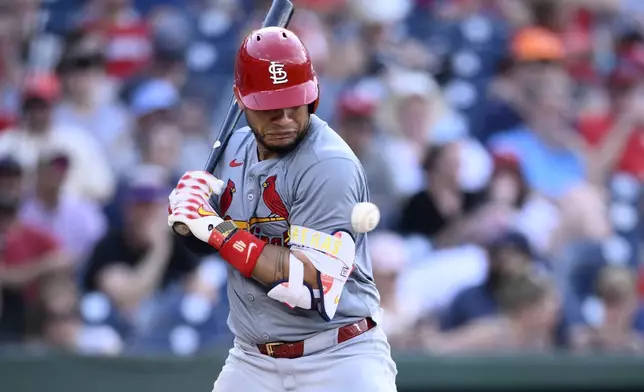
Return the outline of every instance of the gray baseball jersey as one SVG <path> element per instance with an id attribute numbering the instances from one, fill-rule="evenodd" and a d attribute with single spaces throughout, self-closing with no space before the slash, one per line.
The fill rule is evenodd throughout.
<path id="1" fill-rule="evenodd" d="M 372 317 L 378 322 L 380 312 L 378 292 L 373 281 L 371 263 L 368 255 L 366 235 L 353 232 L 350 220 L 352 208 L 356 203 L 368 201 L 369 195 L 364 171 L 359 161 L 344 141 L 322 120 L 312 114 L 310 129 L 294 151 L 278 158 L 259 161 L 257 155 L 257 143 L 251 130 L 247 126 L 234 133 L 214 174 L 226 183 L 225 191 L 216 199 L 216 207 L 222 217 L 234 220 L 240 228 L 246 229 L 269 244 L 288 246 L 289 225 L 299 225 L 330 234 L 342 229 L 352 234 L 356 243 L 355 267 L 344 287 L 336 314 L 331 321 L 326 322 L 316 310 L 292 309 L 282 303 L 267 296 L 268 288 L 254 280 L 245 278 L 234 268 L 228 267 L 228 295 L 230 303 L 229 326 L 236 337 L 252 344 L 257 344 L 275 341 L 295 341 L 309 338 L 325 330 L 348 324 L 366 317 Z"/>

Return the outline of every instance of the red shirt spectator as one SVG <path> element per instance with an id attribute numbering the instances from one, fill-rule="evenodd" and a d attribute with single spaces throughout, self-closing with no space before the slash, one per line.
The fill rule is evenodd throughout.
<path id="1" fill-rule="evenodd" d="M 58 246 L 53 236 L 35 227 L 23 224 L 17 223 L 4 235 L 4 245 L 1 254 L 2 265 L 7 268 L 18 267 L 36 261 L 51 252 L 56 251 Z"/>
<path id="2" fill-rule="evenodd" d="M 53 272 L 57 267 L 57 262 L 55 257 L 58 247 L 54 239 L 48 234 L 35 227 L 26 226 L 14 220 L 15 212 L 15 207 L 4 202 L 0 204 L 0 266 L 0 279 L 2 283 L 0 290 L 0 297 L 3 307 L 0 319 L 0 340 L 21 341 L 28 331 L 28 310 L 32 301 L 36 299 L 39 278 L 49 272 Z"/>
<path id="3" fill-rule="evenodd" d="M 106 60 L 106 74 L 122 80 L 132 76 L 143 69 L 148 63 L 151 58 L 152 52 L 151 34 L 147 22 L 138 15 L 134 9 L 128 7 L 120 11 L 114 16 L 88 20 L 83 26 L 88 33 L 97 35 L 101 42 Z"/>
<path id="4" fill-rule="evenodd" d="M 15 223 L 3 237 L 4 244 L 0 254 L 0 266 L 8 271 L 14 268 L 19 268 L 31 266 L 44 260 L 44 258 L 58 251 L 58 245 L 54 237 L 47 233 L 35 227 L 19 223 Z M 31 284 L 28 290 L 30 296 L 34 293 L 34 289 Z"/>
<path id="5" fill-rule="evenodd" d="M 9 113 L 6 113 L 0 112 L 0 133 L 4 130 L 9 128 L 14 125 L 16 121 L 15 120 L 14 116 Z"/>
<path id="6" fill-rule="evenodd" d="M 636 177 L 641 181 L 644 181 L 644 126 L 640 126 L 632 132 L 619 160 L 615 170 L 628 173 Z M 595 117 L 589 117 L 581 120 L 579 127 L 580 131 L 587 141 L 593 146 L 599 146 L 604 138 L 613 127 L 614 119 L 609 116 L 599 116 Z"/>

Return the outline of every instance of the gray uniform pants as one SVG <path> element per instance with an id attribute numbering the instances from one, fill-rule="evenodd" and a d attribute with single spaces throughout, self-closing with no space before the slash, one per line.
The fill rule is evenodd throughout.
<path id="1" fill-rule="evenodd" d="M 397 373 L 396 366 L 390 355 L 390 347 L 383 331 L 377 326 L 371 330 L 337 345 L 337 332 L 333 330 L 324 332 L 305 342 L 305 356 L 293 359 L 280 359 L 261 354 L 256 347 L 236 339 L 223 368 L 214 386 L 213 392 L 357 392 L 362 391 L 385 392 L 396 392 L 395 378 Z"/>

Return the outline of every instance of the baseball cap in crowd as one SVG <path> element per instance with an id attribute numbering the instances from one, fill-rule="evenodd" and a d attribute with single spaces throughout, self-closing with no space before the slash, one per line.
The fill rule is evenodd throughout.
<path id="1" fill-rule="evenodd" d="M 535 254 L 529 241 L 525 235 L 518 231 L 514 230 L 508 230 L 500 233 L 493 237 L 487 244 L 488 250 L 496 250 L 509 247 L 517 250 L 533 259 L 535 258 Z"/>
<path id="2" fill-rule="evenodd" d="M 48 103 L 53 103 L 61 96 L 61 87 L 59 79 L 55 75 L 49 74 L 43 74 L 41 75 L 35 75 L 27 78 L 26 82 L 25 82 L 22 95 L 23 101 L 33 100 L 34 99 L 44 101 Z"/>
<path id="3" fill-rule="evenodd" d="M 138 118 L 152 113 L 158 111 L 168 110 L 174 108 L 179 102 L 179 94 L 176 88 L 169 82 L 156 79 L 144 83 L 134 91 L 131 104 L 131 110 Z"/>
<path id="4" fill-rule="evenodd" d="M 495 151 L 491 153 L 493 160 L 495 169 L 520 169 L 520 164 L 519 157 L 515 153 L 508 151 Z"/>
<path id="5" fill-rule="evenodd" d="M 527 27 L 518 31 L 514 36 L 511 43 L 511 55 L 515 61 L 524 62 L 555 61 L 563 60 L 565 56 L 565 49 L 562 40 L 553 32 L 545 28 L 539 27 Z"/>
<path id="6" fill-rule="evenodd" d="M 168 183 L 168 173 L 166 169 L 156 165 L 150 165 L 144 164 L 136 167 L 130 172 L 126 181 L 125 197 L 127 201 L 137 203 L 146 203 L 166 200 L 172 190 Z"/>
<path id="7" fill-rule="evenodd" d="M 338 114 L 341 119 L 352 118 L 366 118 L 371 116 L 375 111 L 378 104 L 378 100 L 376 96 L 372 94 L 364 93 L 356 89 L 352 89 L 342 94 L 338 102 Z"/>

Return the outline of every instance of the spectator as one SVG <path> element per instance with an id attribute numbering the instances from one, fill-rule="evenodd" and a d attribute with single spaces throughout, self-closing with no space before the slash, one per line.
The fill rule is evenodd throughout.
<path id="1" fill-rule="evenodd" d="M 421 72 L 412 72 L 396 69 L 392 69 L 385 77 L 389 95 L 384 100 L 375 117 L 377 122 L 386 130 L 393 133 L 397 138 L 386 144 L 384 151 L 396 166 L 399 175 L 395 176 L 397 185 L 406 195 L 411 195 L 421 189 L 424 183 L 423 174 L 420 170 L 426 147 L 428 143 L 439 144 L 450 142 L 467 135 L 468 130 L 463 118 L 451 109 L 444 100 L 436 82 L 427 75 Z"/>
<path id="2" fill-rule="evenodd" d="M 122 169 L 123 161 L 123 154 L 120 150 L 128 140 L 132 125 L 129 113 L 116 99 L 116 95 L 110 92 L 111 84 L 105 73 L 105 59 L 98 46 L 90 41 L 91 37 L 82 37 L 73 45 L 64 56 L 58 68 L 63 84 L 63 96 L 61 101 L 54 110 L 54 123 L 61 126 L 74 127 L 80 127 L 89 132 L 103 146 L 108 158 L 114 169 Z"/>
<path id="3" fill-rule="evenodd" d="M 400 294 L 399 285 L 399 276 L 405 266 L 406 260 L 406 247 L 403 239 L 395 233 L 387 232 L 379 232 L 370 238 L 370 253 L 374 270 L 374 279 L 381 295 L 381 307 L 384 312 L 382 325 L 387 334 L 391 344 L 397 346 L 408 346 L 410 341 L 413 337 L 406 332 L 415 322 L 414 313 L 418 313 L 418 309 L 414 309 Z"/>
<path id="4" fill-rule="evenodd" d="M 30 320 L 32 324 L 30 338 L 32 343 L 48 349 L 56 349 L 74 353 L 110 355 L 120 353 L 122 348 L 122 341 L 115 331 L 106 327 L 97 327 L 85 325 L 81 317 L 79 306 L 79 293 L 76 283 L 72 277 L 66 274 L 53 274 L 42 281 L 41 290 L 31 314 Z"/>
<path id="5" fill-rule="evenodd" d="M 6 131 L 0 135 L 0 154 L 11 153 L 27 171 L 27 177 L 28 184 L 33 184 L 33 176 L 41 151 L 54 148 L 65 152 L 70 158 L 70 171 L 64 186 L 65 192 L 88 198 L 103 203 L 111 197 L 114 189 L 114 178 L 103 152 L 96 141 L 83 130 L 74 127 L 60 126 L 52 123 L 52 109 L 59 96 L 60 90 L 58 80 L 52 77 L 39 76 L 29 80 L 25 88 L 22 105 L 22 122 L 20 126 Z"/>
<path id="6" fill-rule="evenodd" d="M 103 235 L 106 229 L 106 220 L 100 208 L 96 203 L 61 192 L 70 164 L 68 156 L 56 151 L 45 151 L 39 159 L 35 189 L 35 193 L 30 195 L 21 207 L 20 218 L 23 222 L 45 229 L 57 237 L 63 251 L 67 253 L 78 270 L 82 266 L 95 244 Z"/>
<path id="7" fill-rule="evenodd" d="M 630 269 L 616 266 L 606 266 L 599 274 L 596 287 L 598 297 L 602 306 L 599 323 L 594 329 L 587 344 L 590 349 L 606 352 L 635 353 L 644 353 L 644 309 L 639 305 L 637 297 L 636 276 Z"/>
<path id="8" fill-rule="evenodd" d="M 469 324 L 475 320 L 493 315 L 498 314 L 501 298 L 501 288 L 510 281 L 518 277 L 533 276 L 537 271 L 533 251 L 525 237 L 517 232 L 507 232 L 500 235 L 487 246 L 489 268 L 485 281 L 480 285 L 465 289 L 456 295 L 453 301 L 444 311 L 440 319 L 440 330 L 445 331 L 452 331 Z M 582 322 L 580 311 L 573 298 L 569 296 L 567 290 L 564 293 L 564 303 L 558 315 L 558 327 L 553 338 L 558 346 L 572 345 Z"/>
<path id="9" fill-rule="evenodd" d="M 570 79 L 561 69 L 551 69 L 544 73 L 533 83 L 528 91 L 528 112 L 526 116 L 527 126 L 518 128 L 508 133 L 492 138 L 489 144 L 493 152 L 512 153 L 519 158 L 519 163 L 526 177 L 529 186 L 545 196 L 558 199 L 575 186 L 585 181 L 586 171 L 583 152 L 578 150 L 579 145 L 574 132 L 567 123 L 571 118 L 572 87 Z M 552 173 L 558 173 L 555 178 Z"/>
<path id="10" fill-rule="evenodd" d="M 178 124 L 183 136 L 183 142 L 180 160 L 177 167 L 178 172 L 183 173 L 196 167 L 201 167 L 207 159 L 210 153 L 213 136 L 211 125 L 208 120 L 207 107 L 206 103 L 199 99 L 195 98 L 189 98 L 182 101 L 178 111 Z"/>
<path id="11" fill-rule="evenodd" d="M 585 116 L 580 119 L 580 131 L 585 138 L 593 148 L 591 155 L 592 180 L 598 184 L 604 184 L 612 173 L 619 172 L 627 173 L 644 184 L 644 166 L 640 158 L 644 152 L 642 140 L 644 140 L 644 84 L 632 81 L 622 88 L 614 86 L 613 109 Z"/>
<path id="12" fill-rule="evenodd" d="M 194 271 L 197 265 L 197 260 L 179 241 L 178 237 L 173 235 L 167 224 L 167 198 L 169 191 L 163 179 L 155 178 L 142 166 L 132 172 L 124 201 L 124 225 L 110 230 L 97 244 L 89 261 L 82 280 L 82 288 L 84 292 L 101 291 L 110 299 L 118 313 L 126 317 L 135 328 L 145 330 L 150 328 L 145 320 L 141 320 L 143 308 L 154 307 L 154 296 L 176 285 L 182 285 L 187 277 Z"/>
<path id="13" fill-rule="evenodd" d="M 12 342 L 24 342 L 28 329 L 28 315 L 39 289 L 39 284 L 44 277 L 57 271 L 69 272 L 71 268 L 70 260 L 61 253 L 55 240 L 49 233 L 38 228 L 21 223 L 17 218 L 19 206 L 19 199 L 4 194 L 0 194 L 0 263 L 0 299 L 2 303 L 2 312 L 0 316 L 0 335 Z"/>
<path id="14" fill-rule="evenodd" d="M 87 3 L 81 23 L 81 28 L 90 34 L 95 35 L 99 38 L 106 57 L 106 70 L 109 75 L 119 80 L 123 80 L 133 75 L 147 65 L 152 53 L 152 48 L 149 28 L 146 22 L 139 14 L 134 7 L 131 0 L 96 0 Z"/>
<path id="15" fill-rule="evenodd" d="M 140 164 L 159 166 L 169 173 L 169 183 L 174 183 L 184 173 L 179 173 L 177 169 L 181 158 L 181 150 L 183 143 L 183 136 L 180 130 L 176 124 L 168 122 L 163 122 L 155 125 L 147 132 L 142 135 L 140 148 L 141 158 Z"/>
<path id="16" fill-rule="evenodd" d="M 570 78 L 560 68 L 551 68 L 542 74 L 529 91 L 528 97 L 529 108 L 526 112 L 526 127 L 522 127 L 490 139 L 490 147 L 493 152 L 503 154 L 512 154 L 518 158 L 519 164 L 530 188 L 539 194 L 556 201 L 561 211 L 563 233 L 557 239 L 563 242 L 572 242 L 590 238 L 597 240 L 609 236 L 609 231 L 606 213 L 602 208 L 602 193 L 588 182 L 588 156 L 584 145 L 570 126 L 572 109 L 571 104 L 572 95 Z"/>
<path id="17" fill-rule="evenodd" d="M 546 198 L 533 192 L 528 186 L 518 164 L 518 159 L 511 155 L 496 155 L 495 160 L 495 170 L 487 190 L 490 203 L 505 206 L 513 211 L 512 227 L 524 234 L 537 253 L 544 256 L 553 255 L 555 242 L 554 238 L 560 227 L 560 215 L 557 206 Z"/>
<path id="18" fill-rule="evenodd" d="M 542 352 L 551 351 L 555 348 L 553 337 L 561 302 L 560 295 L 548 279 L 523 276 L 517 276 L 504 283 L 499 290 L 499 299 L 500 313 L 490 318 L 479 319 L 452 332 L 440 335 L 426 343 L 429 349 L 437 353 L 480 352 L 509 352 L 523 351 Z"/>
<path id="19" fill-rule="evenodd" d="M 179 92 L 171 83 L 159 79 L 155 79 L 144 83 L 133 92 L 132 100 L 130 109 L 136 118 L 136 122 L 135 139 L 140 138 L 152 128 L 160 123 L 176 121 L 176 112 L 179 102 Z"/>
<path id="20" fill-rule="evenodd" d="M 457 295 L 441 317 L 440 328 L 445 331 L 456 329 L 471 322 L 477 318 L 487 316 L 496 312 L 497 306 L 497 296 L 499 288 L 511 278 L 525 275 L 534 267 L 532 250 L 525 237 L 517 233 L 507 233 L 500 236 L 487 247 L 488 257 L 488 272 L 486 280 L 478 286 L 465 289 Z"/>
<path id="21" fill-rule="evenodd" d="M 414 195 L 403 208 L 401 224 L 401 231 L 406 234 L 422 234 L 435 243 L 435 246 L 444 247 L 458 245 L 471 241 L 480 240 L 481 235 L 492 232 L 492 226 L 497 227 L 506 223 L 508 217 L 507 210 L 493 206 L 483 208 L 485 203 L 485 187 L 492 171 L 492 162 L 488 155 L 476 144 L 472 144 L 467 140 L 429 147 L 423 167 L 427 176 L 428 188 Z"/>
<path id="22" fill-rule="evenodd" d="M 528 108 L 526 92 L 545 69 L 555 66 L 563 61 L 565 52 L 562 41 L 553 33 L 544 28 L 536 27 L 527 27 L 518 31 L 514 36 L 510 45 L 510 57 L 501 64 L 500 74 L 490 82 L 489 99 L 483 103 L 484 108 L 480 127 L 474 130 L 475 135 L 485 143 L 495 134 L 514 129 L 523 125 L 525 113 Z"/>
<path id="23" fill-rule="evenodd" d="M 20 199 L 23 195 L 24 182 L 22 166 L 13 158 L 9 155 L 0 158 L 0 189 L 3 195 L 11 198 Z"/>
<path id="24" fill-rule="evenodd" d="M 360 160 L 365 170 L 370 192 L 371 201 L 380 207 L 382 227 L 389 227 L 393 224 L 393 220 L 399 213 L 399 207 L 402 197 L 406 195 L 404 190 L 399 188 L 395 178 L 400 167 L 394 166 L 392 161 L 382 150 L 383 141 L 390 139 L 389 135 L 383 134 L 378 130 L 374 121 L 374 115 L 377 104 L 377 99 L 355 89 L 347 92 L 340 99 L 338 113 L 338 132 Z"/>

